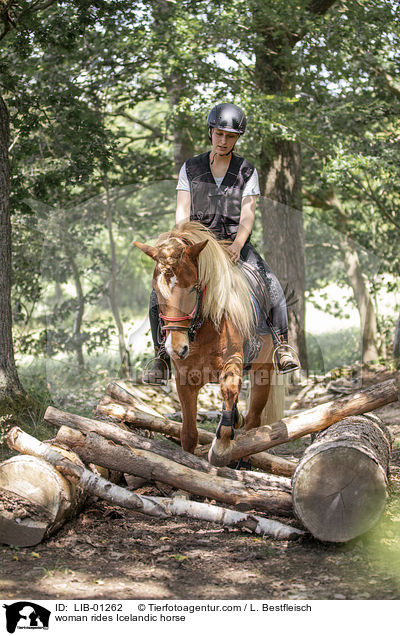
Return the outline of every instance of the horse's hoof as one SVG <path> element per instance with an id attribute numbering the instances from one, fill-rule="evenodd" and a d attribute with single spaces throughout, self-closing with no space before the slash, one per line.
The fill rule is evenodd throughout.
<path id="1" fill-rule="evenodd" d="M 230 463 L 231 459 L 231 445 L 226 445 L 222 448 L 221 445 L 216 443 L 220 440 L 214 440 L 208 454 L 208 460 L 211 465 L 218 467 L 222 467 L 226 466 Z"/>

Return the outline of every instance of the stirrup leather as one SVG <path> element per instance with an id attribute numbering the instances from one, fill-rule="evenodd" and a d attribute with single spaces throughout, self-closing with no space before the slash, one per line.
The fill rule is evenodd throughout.
<path id="1" fill-rule="evenodd" d="M 300 369 L 301 367 L 299 357 L 295 349 L 289 344 L 284 342 L 280 342 L 275 348 L 273 352 L 272 360 L 274 368 L 274 370 L 278 375 L 282 375 L 290 373 Z M 281 348 L 290 350 L 294 354 L 296 366 L 286 370 L 279 369 L 278 353 Z"/>

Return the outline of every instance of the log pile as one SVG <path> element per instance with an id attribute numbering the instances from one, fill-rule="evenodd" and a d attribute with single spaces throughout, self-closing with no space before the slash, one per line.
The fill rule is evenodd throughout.
<path id="1" fill-rule="evenodd" d="M 0 465 L 0 542 L 15 545 L 35 545 L 79 510 L 87 493 L 140 512 L 164 518 L 173 515 L 181 515 L 237 527 L 277 538 L 294 539 L 304 535 L 304 530 L 258 515 L 254 511 L 293 521 L 320 540 L 343 542 L 368 530 L 378 519 L 384 507 L 387 495 L 387 476 L 390 452 L 390 440 L 381 422 L 370 411 L 398 399 L 398 388 L 394 379 L 285 418 L 271 425 L 240 434 L 234 444 L 231 460 L 251 456 L 252 465 L 267 472 L 256 472 L 211 466 L 204 457 L 214 436 L 207 430 L 199 431 L 200 446 L 196 455 L 187 454 L 175 442 L 179 439 L 181 425 L 148 407 L 133 388 L 111 382 L 96 410 L 96 419 L 86 418 L 49 407 L 44 419 L 58 429 L 57 438 L 50 443 L 41 443 L 16 427 L 6 436 L 9 446 L 22 454 Z M 188 493 L 195 498 L 205 498 L 213 504 L 179 498 L 144 496 L 112 483 L 90 468 L 93 464 L 126 474 L 128 484 L 162 484 Z M 264 451 L 317 430 L 322 431 L 298 463 Z M 143 430 L 157 432 L 159 440 L 143 435 Z"/>

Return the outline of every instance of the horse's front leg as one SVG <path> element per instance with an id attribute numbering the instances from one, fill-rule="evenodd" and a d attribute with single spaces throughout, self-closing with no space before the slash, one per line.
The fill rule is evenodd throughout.
<path id="1" fill-rule="evenodd" d="M 181 446 L 186 452 L 194 453 L 198 440 L 198 436 L 196 420 L 197 416 L 197 398 L 200 386 L 192 385 L 188 382 L 187 377 L 177 374 L 176 380 L 176 384 L 182 410 Z"/>
<path id="2" fill-rule="evenodd" d="M 216 436 L 213 442 L 208 457 L 211 464 L 218 466 L 225 466 L 230 462 L 232 447 L 232 442 L 234 435 L 234 430 L 240 423 L 240 416 L 236 409 L 236 405 L 241 387 L 243 367 L 243 350 L 241 340 L 237 334 L 228 328 L 227 331 L 227 341 L 225 345 L 225 349 L 223 367 L 220 376 L 220 382 L 221 392 L 224 402 L 221 418 L 216 431 Z"/>

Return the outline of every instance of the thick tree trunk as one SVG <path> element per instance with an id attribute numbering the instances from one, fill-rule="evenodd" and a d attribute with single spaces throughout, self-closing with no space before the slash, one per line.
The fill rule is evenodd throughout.
<path id="1" fill-rule="evenodd" d="M 316 439 L 307 449 L 293 477 L 293 503 L 296 514 L 308 530 L 317 538 L 323 541 L 343 542 L 354 538 L 370 529 L 378 520 L 385 506 L 387 495 L 388 472 L 391 446 L 390 435 L 377 416 L 367 416 L 349 417 L 337 423 L 318 435 Z"/>
<path id="2" fill-rule="evenodd" d="M 388 381 L 375 385 L 348 396 L 334 400 L 286 418 L 269 426 L 265 426 L 243 433 L 233 444 L 231 455 L 226 457 L 226 463 L 267 449 L 286 442 L 294 440 L 304 435 L 322 430 L 346 417 L 360 415 L 390 403 L 398 400 L 400 390 L 393 379 Z"/>
<path id="3" fill-rule="evenodd" d="M 263 151 L 260 158 L 261 196 L 260 204 L 262 219 L 263 235 L 267 261 L 277 276 L 283 288 L 291 298 L 288 304 L 289 332 L 289 341 L 298 352 L 302 368 L 306 371 L 308 366 L 305 337 L 305 267 L 303 221 L 301 198 L 301 149 L 298 143 L 285 140 L 272 140 Z"/>
<path id="4" fill-rule="evenodd" d="M 242 509 L 256 509 L 263 510 L 276 515 L 290 516 L 292 512 L 290 481 L 282 478 L 279 486 L 272 486 L 256 475 L 248 474 L 245 483 L 198 471 L 151 452 L 120 445 L 105 439 L 101 436 L 94 433 L 86 435 L 67 427 L 62 427 L 57 436 L 57 442 L 71 448 L 86 463 L 94 463 L 108 468 L 144 478 L 150 481 L 158 481 L 188 492 L 194 495 L 208 498 L 234 505 Z"/>
<path id="5" fill-rule="evenodd" d="M 6 104 L 0 95 L 0 401 L 5 398 L 13 398 L 22 393 L 23 389 L 19 381 L 14 356 L 12 333 L 11 287 L 11 226 L 9 204 L 9 194 L 10 180 L 8 150 L 10 133 L 9 128 L 9 116 Z"/>
<path id="6" fill-rule="evenodd" d="M 182 114 L 178 116 L 175 113 L 175 122 L 173 136 L 174 142 L 173 146 L 175 170 L 178 175 L 180 170 L 185 161 L 194 155 L 194 149 L 193 140 L 189 135 L 192 125 L 188 117 Z M 182 98 L 185 94 L 186 85 L 182 77 L 173 76 L 169 76 L 167 80 L 167 89 L 169 101 L 172 110 L 175 112 Z"/>
<path id="7" fill-rule="evenodd" d="M 42 459 L 27 455 L 20 455 L 11 458 L 0 464 L 0 543 L 22 547 L 35 545 L 57 530 L 69 519 L 75 516 L 85 501 L 85 492 L 75 484 L 74 480 L 64 476 L 51 465 Z M 83 466 L 78 457 L 70 451 L 56 450 L 65 455 L 73 462 Z"/>
<path id="8" fill-rule="evenodd" d="M 261 204 L 263 233 L 267 259 L 278 277 L 283 287 L 294 293 L 293 300 L 297 302 L 289 307 L 289 336 L 292 345 L 297 349 L 302 367 L 306 371 L 308 367 L 305 334 L 305 262 L 301 189 L 302 166 L 300 144 L 295 140 L 285 139 L 280 134 L 263 138 L 260 158 Z M 296 92 L 293 49 L 296 44 L 306 33 L 308 28 L 301 28 L 300 8 L 299 21 L 295 29 L 283 22 L 274 24 L 266 20 L 266 15 L 261 4 L 253 9 L 253 25 L 257 34 L 256 47 L 255 80 L 261 94 L 270 97 L 294 96 Z M 312 0 L 303 6 L 309 18 L 315 15 L 324 15 L 336 0 Z"/>

